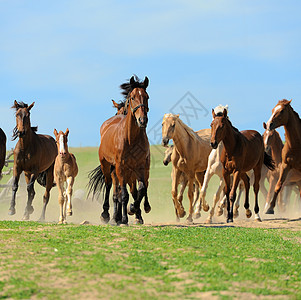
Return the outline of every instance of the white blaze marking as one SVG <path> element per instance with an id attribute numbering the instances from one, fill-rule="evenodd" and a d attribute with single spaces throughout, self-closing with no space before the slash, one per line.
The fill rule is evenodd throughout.
<path id="1" fill-rule="evenodd" d="M 64 140 L 62 133 L 59 138 L 60 152 L 61 153 L 65 153 Z"/>
<path id="2" fill-rule="evenodd" d="M 264 144 L 267 145 L 269 134 L 270 131 L 268 130 L 266 131 L 266 135 L 265 139 Z"/>
<path id="3" fill-rule="evenodd" d="M 142 95 L 140 90 L 139 93 L 140 97 Z"/>
<path id="4" fill-rule="evenodd" d="M 281 105 L 277 105 L 275 108 L 273 113 L 270 118 L 267 122 L 267 124 L 270 124 L 277 111 L 281 109 Z"/>

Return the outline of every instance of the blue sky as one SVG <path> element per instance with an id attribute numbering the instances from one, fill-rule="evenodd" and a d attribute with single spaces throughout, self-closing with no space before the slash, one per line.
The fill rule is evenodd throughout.
<path id="1" fill-rule="evenodd" d="M 14 112 L 10 109 L 15 99 L 29 103 L 36 102 L 31 114 L 32 126 L 39 126 L 39 133 L 53 134 L 53 129 L 64 130 L 70 128 L 70 146 L 99 146 L 99 128 L 104 121 L 115 113 L 110 99 L 121 100 L 119 85 L 134 74 L 142 78 L 147 75 L 150 80 L 148 91 L 150 97 L 149 130 L 189 91 L 209 112 L 192 121 L 190 125 L 196 130 L 209 127 L 211 120 L 211 108 L 221 103 L 229 105 L 229 115 L 232 122 L 239 129 L 255 129 L 262 132 L 262 122 L 267 121 L 278 100 L 284 98 L 293 99 L 292 106 L 301 114 L 301 34 L 301 1 L 200 1 L 105 1 L 95 0 L 76 1 L 0 0 L 0 78 L 1 82 L 0 97 L 0 125 L 6 133 L 9 140 L 15 123 Z M 16 142 L 9 141 L 8 147 L 13 147 Z"/>

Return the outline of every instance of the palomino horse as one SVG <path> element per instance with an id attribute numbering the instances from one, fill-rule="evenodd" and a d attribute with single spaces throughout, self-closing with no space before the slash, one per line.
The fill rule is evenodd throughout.
<path id="1" fill-rule="evenodd" d="M 15 101 L 13 107 L 16 111 L 16 126 L 14 130 L 13 139 L 19 138 L 14 150 L 13 182 L 12 191 L 12 198 L 9 211 L 9 215 L 15 215 L 15 203 L 16 193 L 18 189 L 18 184 L 20 175 L 24 170 L 27 185 L 28 199 L 23 219 L 28 220 L 30 214 L 34 211 L 32 204 L 35 195 L 34 186 L 35 179 L 42 185 L 46 187 L 46 191 L 43 197 L 43 208 L 40 220 L 45 221 L 45 215 L 46 207 L 48 203 L 50 195 L 50 191 L 54 184 L 53 169 L 55 159 L 57 155 L 57 149 L 55 141 L 51 136 L 47 135 L 36 134 L 37 128 L 35 127 L 31 127 L 30 120 L 30 111 L 34 105 L 34 101 L 30 106 L 22 102 Z"/>
<path id="2" fill-rule="evenodd" d="M 188 183 L 188 179 L 185 173 L 181 172 L 180 178 L 179 180 L 180 186 L 180 190 L 177 196 L 178 201 L 181 206 L 183 199 L 183 195 L 186 187 Z M 172 158 L 173 151 L 177 151 L 175 149 L 173 145 L 171 145 L 165 150 L 164 155 L 163 164 L 166 166 L 171 162 Z M 199 189 L 198 184 L 195 180 L 194 189 L 194 203 L 198 200 L 199 196 Z M 177 152 L 175 152 L 173 156 L 173 160 L 178 161 L 179 157 L 179 153 L 178 155 Z M 171 175 L 172 181 L 174 178 L 174 172 L 172 169 Z M 179 223 L 179 219 L 180 220 L 177 214 L 177 210 L 175 210 L 176 214 L 176 218 Z M 172 165 L 174 166 L 175 165 L 175 161 Z"/>
<path id="3" fill-rule="evenodd" d="M 66 224 L 66 215 L 71 216 L 72 214 L 72 206 L 71 202 L 72 190 L 75 178 L 78 173 L 78 168 L 75 156 L 68 151 L 68 139 L 69 129 L 67 128 L 65 133 L 61 131 L 58 133 L 56 129 L 54 129 L 54 134 L 56 138 L 56 142 L 58 151 L 58 154 L 55 161 L 54 170 L 54 178 L 58 188 L 59 193 L 58 197 L 58 201 L 60 206 L 60 211 L 59 224 Z M 67 182 L 67 187 L 65 192 L 64 183 Z"/>
<path id="4" fill-rule="evenodd" d="M 272 158 L 264 152 L 264 146 L 262 136 L 256 131 L 252 130 L 248 130 L 240 132 L 235 128 L 232 125 L 227 116 L 227 110 L 225 109 L 223 113 L 215 114 L 214 110 L 212 109 L 213 120 L 211 124 L 211 144 L 212 148 L 216 149 L 222 140 L 224 147 L 221 158 L 223 166 L 223 175 L 225 182 L 225 192 L 227 199 L 227 212 L 228 210 L 227 222 L 233 222 L 233 208 L 236 196 L 236 192 L 240 179 L 242 179 L 245 185 L 245 189 L 246 193 L 244 206 L 246 210 L 246 215 L 249 219 L 252 214 L 249 208 L 249 187 L 250 189 L 249 176 L 245 173 L 253 168 L 254 174 L 255 209 L 256 219 L 261 221 L 259 214 L 258 198 L 259 184 L 263 162 L 270 169 L 274 168 Z M 233 174 L 233 184 L 230 192 L 230 175 Z"/>
<path id="5" fill-rule="evenodd" d="M 5 164 L 6 152 L 6 136 L 3 130 L 0 127 L 0 180 L 2 177 L 2 170 Z"/>
<path id="6" fill-rule="evenodd" d="M 291 101 L 285 99 L 278 101 L 277 105 L 272 109 L 272 114 L 266 125 L 268 130 L 272 130 L 284 125 L 286 142 L 282 150 L 282 159 L 280 169 L 280 173 L 279 178 L 274 191 L 274 195 L 266 214 L 274 214 L 274 208 L 276 204 L 276 200 L 279 193 L 287 177 L 290 170 L 296 170 L 301 172 L 301 155 L 300 157 L 301 149 L 301 120 L 298 114 L 293 109 L 291 106 Z M 300 197 L 301 195 L 301 189 L 300 191 Z"/>
<path id="7" fill-rule="evenodd" d="M 118 206 L 120 212 L 114 216 L 117 223 L 128 224 L 127 207 L 129 197 L 126 186 L 134 177 L 138 182 L 138 190 L 136 199 L 134 199 L 134 204 L 130 206 L 129 212 L 135 214 L 137 223 L 143 223 L 140 207 L 141 200 L 146 195 L 148 185 L 150 162 L 150 152 L 148 139 L 146 133 L 148 105 L 148 95 L 146 91 L 149 81 L 147 77 L 141 82 L 133 76 L 128 83 L 122 84 L 121 87 L 126 98 L 126 103 L 127 115 L 115 115 L 103 123 L 100 130 L 101 136 L 101 141 L 99 149 L 99 156 L 100 166 L 91 172 L 89 184 L 90 188 L 94 195 L 105 186 L 105 199 L 103 209 L 102 218 L 107 221 L 109 220 L 109 195 L 112 184 L 112 172 L 115 168 L 116 175 L 115 184 L 117 188 L 120 184 L 121 194 L 121 208 Z M 118 201 L 118 189 L 116 189 L 113 194 L 114 206 Z"/>
<path id="8" fill-rule="evenodd" d="M 190 224 L 192 222 L 194 185 L 195 179 L 200 187 L 202 186 L 204 175 L 204 171 L 206 170 L 209 154 L 211 150 L 209 142 L 209 134 L 208 139 L 204 138 L 203 139 L 195 132 L 180 120 L 179 115 L 169 114 L 165 114 L 163 118 L 162 127 L 162 142 L 163 146 L 167 146 L 170 139 L 173 139 L 175 151 L 173 151 L 171 159 L 173 164 L 172 196 L 176 212 L 177 217 L 181 218 L 185 216 L 185 211 L 181 202 L 180 204 L 177 197 L 177 191 L 180 177 L 182 172 L 186 175 L 188 180 L 188 197 L 190 202 L 189 213 L 187 220 Z M 208 211 L 209 207 L 207 203 L 202 203 L 204 211 Z M 176 155 L 178 155 L 178 159 L 175 158 Z"/>

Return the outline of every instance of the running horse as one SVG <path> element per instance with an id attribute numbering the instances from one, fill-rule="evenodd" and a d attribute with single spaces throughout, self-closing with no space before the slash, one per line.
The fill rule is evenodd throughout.
<path id="1" fill-rule="evenodd" d="M 115 210 L 114 217 L 117 224 L 128 224 L 127 207 L 129 196 L 126 185 L 132 183 L 134 179 L 138 181 L 138 186 L 137 195 L 134 196 L 134 203 L 129 206 L 129 214 L 135 214 L 136 218 L 135 222 L 142 224 L 144 223 L 141 213 L 140 205 L 142 198 L 146 196 L 148 184 L 150 163 L 150 152 L 148 139 L 146 133 L 148 105 L 148 95 L 146 91 L 149 81 L 147 77 L 141 83 L 137 77 L 132 76 L 130 81 L 121 85 L 122 93 L 126 98 L 125 106 L 127 111 L 127 114 L 118 114 L 105 121 L 100 128 L 101 140 L 98 153 L 99 157 L 100 165 L 89 174 L 89 190 L 94 195 L 101 190 L 105 191 L 105 196 L 101 218 L 106 222 L 110 221 L 109 208 L 109 196 L 113 178 L 114 189 L 113 194 L 113 198 Z M 121 195 L 119 203 L 119 187 Z M 150 212 L 150 205 L 146 210 Z"/>
<path id="2" fill-rule="evenodd" d="M 60 211 L 59 224 L 66 224 L 66 216 L 72 216 L 72 206 L 71 199 L 73 190 L 74 180 L 78 173 L 78 168 L 75 156 L 68 151 L 68 141 L 69 129 L 67 128 L 65 133 L 62 131 L 58 132 L 54 128 L 54 133 L 56 140 L 58 150 L 58 154 L 55 160 L 54 171 L 54 177 L 59 191 L 58 200 L 60 207 Z M 67 185 L 66 192 L 64 186 L 64 185 L 65 181 Z"/>
<path id="3" fill-rule="evenodd" d="M 272 109 L 272 114 L 266 125 L 268 130 L 272 130 L 284 125 L 285 133 L 285 137 L 286 141 L 282 150 L 282 159 L 280 169 L 280 173 L 279 178 L 275 187 L 274 194 L 271 202 L 266 214 L 274 214 L 274 209 L 276 204 L 276 200 L 279 193 L 287 177 L 290 170 L 295 170 L 301 172 L 301 120 L 297 112 L 294 111 L 291 105 L 291 101 L 285 99 L 278 101 L 277 105 Z M 301 190 L 300 195 L 301 197 Z"/>
<path id="4" fill-rule="evenodd" d="M 233 222 L 233 208 L 236 197 L 236 192 L 240 179 L 242 179 L 244 183 L 246 193 L 244 206 L 246 210 L 246 215 L 249 219 L 252 214 L 251 210 L 249 208 L 249 190 L 250 186 L 249 179 L 247 172 L 253 169 L 254 173 L 254 179 L 255 207 L 255 219 L 261 221 L 259 214 L 258 197 L 260 177 L 263 163 L 270 169 L 274 169 L 274 165 L 272 159 L 264 150 L 264 145 L 262 137 L 257 131 L 251 130 L 247 130 L 240 132 L 233 126 L 227 116 L 227 112 L 226 108 L 222 113 L 215 114 L 214 110 L 212 109 L 213 120 L 211 124 L 211 145 L 214 150 L 222 140 L 224 147 L 221 157 L 221 161 L 223 166 L 223 175 L 225 182 L 225 192 L 227 199 L 227 212 L 228 210 L 227 222 Z M 230 175 L 233 174 L 233 184 L 230 192 Z"/>
<path id="5" fill-rule="evenodd" d="M 22 102 L 18 102 L 15 100 L 12 108 L 16 110 L 16 126 L 13 132 L 13 140 L 19 137 L 19 139 L 15 147 L 14 152 L 13 180 L 12 191 L 12 198 L 9 210 L 9 215 L 14 215 L 16 211 L 15 208 L 15 203 L 16 193 L 18 189 L 18 185 L 20 174 L 24 171 L 27 186 L 28 198 L 23 218 L 25 220 L 29 220 L 29 215 L 33 213 L 34 209 L 32 203 L 35 195 L 34 184 L 36 179 L 42 186 L 46 187 L 46 191 L 43 197 L 43 207 L 40 221 L 44 221 L 46 208 L 49 201 L 50 191 L 54 184 L 54 177 L 53 172 L 55 159 L 57 155 L 57 149 L 55 140 L 51 136 L 47 135 L 36 134 L 37 127 L 31 127 L 30 118 L 30 111 L 34 105 L 34 101 L 30 106 Z"/>

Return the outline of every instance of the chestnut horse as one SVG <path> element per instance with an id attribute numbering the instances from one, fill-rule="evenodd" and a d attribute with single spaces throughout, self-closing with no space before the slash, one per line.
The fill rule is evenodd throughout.
<path id="1" fill-rule="evenodd" d="M 34 210 L 32 204 L 35 195 L 34 184 L 36 179 L 42 186 L 46 187 L 46 191 L 43 197 L 43 207 L 40 219 L 41 221 L 45 221 L 45 215 L 46 207 L 49 201 L 50 191 L 54 184 L 54 176 L 53 174 L 54 162 L 57 155 L 57 149 L 55 141 L 51 136 L 47 135 L 36 134 L 37 127 L 31 127 L 30 118 L 30 111 L 34 105 L 34 101 L 30 106 L 22 102 L 15 101 L 13 107 L 16 111 L 16 126 L 13 133 L 13 139 L 19 138 L 14 150 L 13 182 L 12 191 L 12 198 L 9 210 L 9 215 L 15 215 L 15 203 L 16 193 L 18 189 L 18 185 L 20 174 L 24 171 L 27 186 L 28 198 L 23 219 L 28 221 L 30 213 L 31 215 Z"/>
<path id="2" fill-rule="evenodd" d="M 128 224 L 127 207 L 129 197 L 126 186 L 126 184 L 131 183 L 134 177 L 138 182 L 138 188 L 137 195 L 134 199 L 134 204 L 130 205 L 129 214 L 135 214 L 137 223 L 143 224 L 143 219 L 141 214 L 140 205 L 142 198 L 146 195 L 148 185 L 150 162 L 150 152 L 148 139 L 146 133 L 148 105 L 148 95 L 146 91 L 149 81 L 147 77 L 141 83 L 138 78 L 133 76 L 128 83 L 122 84 L 123 94 L 126 98 L 126 105 L 127 115 L 118 114 L 105 121 L 102 125 L 100 130 L 101 136 L 101 141 L 98 153 L 99 155 L 100 166 L 93 170 L 89 176 L 89 189 L 94 195 L 105 187 L 105 198 L 101 217 L 108 222 L 110 218 L 109 213 L 109 195 L 112 184 L 112 175 L 114 178 L 114 183 L 113 200 L 118 212 L 114 217 L 117 223 Z M 118 205 L 119 185 L 121 190 L 121 205 Z"/>
<path id="3" fill-rule="evenodd" d="M 60 211 L 59 224 L 66 224 L 66 215 L 71 216 L 72 214 L 72 206 L 71 202 L 72 190 L 74 183 L 75 178 L 78 173 L 78 168 L 75 156 L 68 151 L 68 141 L 69 129 L 67 128 L 65 134 L 62 130 L 58 133 L 56 129 L 54 129 L 54 134 L 56 138 L 56 142 L 58 151 L 58 154 L 55 161 L 54 170 L 54 178 L 58 188 L 59 193 L 58 197 L 58 201 L 60 206 Z M 64 184 L 66 181 L 67 187 L 65 192 Z"/>
<path id="4" fill-rule="evenodd" d="M 2 177 L 2 170 L 5 164 L 6 154 L 6 136 L 3 130 L 0 127 L 0 180 Z"/>
<path id="5" fill-rule="evenodd" d="M 297 112 L 295 112 L 291 106 L 291 102 L 285 99 L 278 101 L 277 105 L 272 109 L 272 114 L 266 125 L 268 130 L 272 130 L 284 125 L 285 133 L 285 137 L 286 141 L 282 150 L 282 159 L 280 169 L 280 174 L 274 192 L 273 198 L 267 211 L 266 210 L 266 214 L 274 214 L 274 209 L 276 204 L 276 200 L 279 193 L 287 177 L 290 170 L 295 170 L 301 172 L 301 120 Z M 300 197 L 301 195 L 301 189 L 300 191 Z"/>
<path id="6" fill-rule="evenodd" d="M 212 109 L 213 120 L 211 124 L 211 145 L 214 150 L 222 140 L 224 147 L 222 152 L 221 161 L 223 165 L 223 175 L 225 182 L 225 192 L 227 199 L 227 212 L 228 210 L 227 222 L 233 222 L 233 208 L 236 197 L 236 192 L 240 179 L 244 181 L 246 195 L 245 196 L 245 202 L 244 206 L 246 210 L 246 215 L 249 219 L 252 214 L 249 208 L 249 187 L 250 189 L 249 176 L 245 173 L 253 168 L 254 174 L 255 209 L 255 219 L 260 221 L 258 201 L 259 182 L 261 175 L 261 171 L 263 163 L 270 169 L 274 168 L 273 162 L 270 156 L 264 152 L 264 145 L 262 137 L 257 131 L 251 130 L 247 130 L 240 132 L 235 128 L 232 125 L 227 116 L 227 110 L 224 109 L 223 113 L 215 114 L 214 110 Z M 230 175 L 233 174 L 233 184 L 230 192 Z"/>

